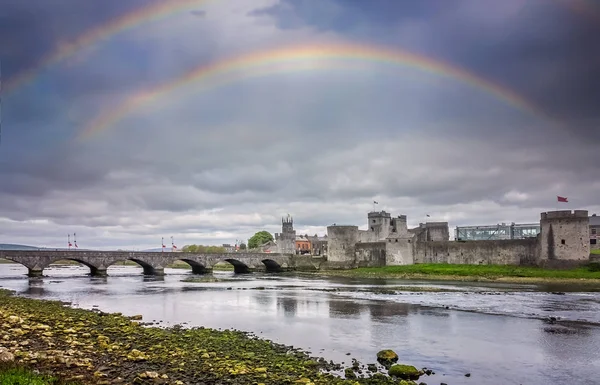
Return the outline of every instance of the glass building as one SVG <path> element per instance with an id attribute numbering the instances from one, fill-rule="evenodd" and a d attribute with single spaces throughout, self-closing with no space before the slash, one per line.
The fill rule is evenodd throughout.
<path id="1" fill-rule="evenodd" d="M 502 224 L 493 225 L 471 226 L 455 227 L 455 240 L 460 241 L 485 240 L 498 240 L 521 239 L 536 237 L 540 232 L 540 224 L 517 224 L 513 223 L 509 224 L 502 223 Z"/>

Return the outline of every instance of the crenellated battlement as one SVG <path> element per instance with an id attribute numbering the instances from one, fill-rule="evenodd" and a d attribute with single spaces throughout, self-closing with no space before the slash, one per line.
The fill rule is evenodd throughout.
<path id="1" fill-rule="evenodd" d="M 588 210 L 573 210 L 575 211 L 567 210 L 562 210 L 558 211 L 541 212 L 541 220 L 562 219 L 576 219 L 574 218 L 583 219 L 588 219 Z"/>
<path id="2" fill-rule="evenodd" d="M 380 211 L 382 212 L 369 212 L 368 214 L 368 218 L 391 218 L 391 214 L 385 211 Z"/>

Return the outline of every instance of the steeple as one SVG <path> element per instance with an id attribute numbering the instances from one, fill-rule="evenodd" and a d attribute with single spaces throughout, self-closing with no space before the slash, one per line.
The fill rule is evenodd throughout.
<path id="1" fill-rule="evenodd" d="M 282 225 L 287 224 L 293 225 L 293 218 L 288 214 L 287 213 L 287 217 L 282 217 Z"/>

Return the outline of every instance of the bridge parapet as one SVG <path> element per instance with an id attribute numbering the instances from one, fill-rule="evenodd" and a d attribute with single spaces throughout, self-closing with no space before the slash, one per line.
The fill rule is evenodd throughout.
<path id="1" fill-rule="evenodd" d="M 177 261 L 183 261 L 189 264 L 194 274 L 202 274 L 211 270 L 217 263 L 224 262 L 232 264 L 236 273 L 245 273 L 260 270 L 264 270 L 273 272 L 308 267 L 312 269 L 315 268 L 302 257 L 291 255 L 264 253 L 234 253 L 212 254 L 148 252 L 98 251 L 79 251 L 27 250 L 19 251 L 0 251 L 0 257 L 22 264 L 28 268 L 30 276 L 39 276 L 43 274 L 43 270 L 51 264 L 60 260 L 72 260 L 80 263 L 90 268 L 92 275 L 106 275 L 108 267 L 118 262 L 130 260 L 139 264 L 147 275 L 163 275 L 165 267 Z"/>

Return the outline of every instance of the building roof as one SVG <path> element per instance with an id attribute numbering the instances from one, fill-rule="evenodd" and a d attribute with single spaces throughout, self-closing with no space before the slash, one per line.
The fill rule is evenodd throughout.
<path id="1" fill-rule="evenodd" d="M 600 216 L 594 215 L 593 215 L 589 217 L 589 225 L 592 226 L 600 226 Z"/>

